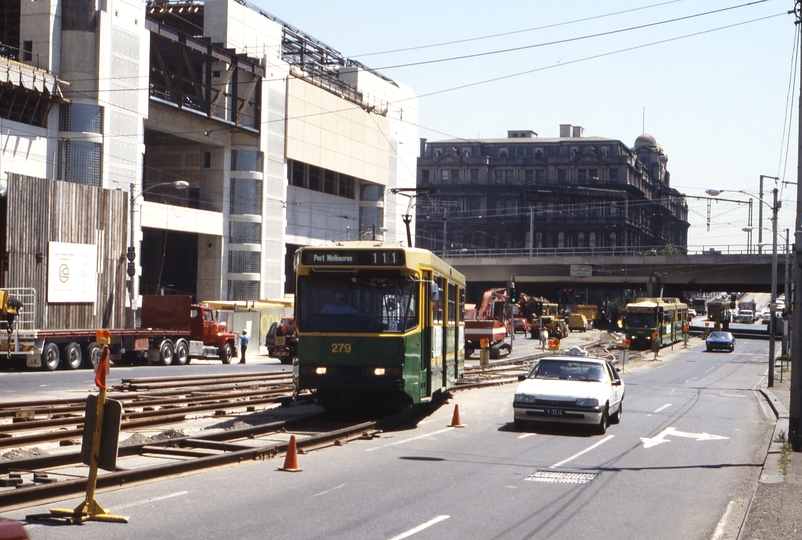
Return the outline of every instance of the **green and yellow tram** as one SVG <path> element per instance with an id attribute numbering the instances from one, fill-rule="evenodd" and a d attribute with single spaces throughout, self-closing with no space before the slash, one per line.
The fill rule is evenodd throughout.
<path id="1" fill-rule="evenodd" d="M 302 247 L 295 254 L 296 287 L 295 306 L 295 322 L 299 340 L 298 355 L 294 368 L 296 390 L 314 390 L 321 403 L 335 405 L 345 402 L 376 401 L 401 406 L 429 401 L 434 395 L 452 388 L 464 373 L 464 322 L 462 318 L 465 294 L 465 276 L 428 251 L 375 241 L 356 241 L 321 247 Z"/>
<path id="2" fill-rule="evenodd" d="M 626 305 L 626 334 L 633 348 L 651 348 L 656 335 L 659 346 L 667 345 L 683 340 L 683 326 L 687 320 L 687 305 L 676 298 L 640 298 L 635 302 Z"/>

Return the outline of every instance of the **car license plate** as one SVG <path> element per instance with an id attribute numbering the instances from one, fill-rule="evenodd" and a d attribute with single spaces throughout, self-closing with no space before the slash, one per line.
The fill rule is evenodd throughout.
<path id="1" fill-rule="evenodd" d="M 549 416 L 562 416 L 563 414 L 563 410 L 559 409 L 546 409 L 546 414 Z"/>
<path id="2" fill-rule="evenodd" d="M 285 345 L 285 337 L 276 337 L 275 340 L 275 345 L 280 346 L 278 345 L 282 346 Z"/>

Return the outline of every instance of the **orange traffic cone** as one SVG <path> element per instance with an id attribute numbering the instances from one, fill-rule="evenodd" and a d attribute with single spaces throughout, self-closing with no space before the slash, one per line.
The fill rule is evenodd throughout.
<path id="1" fill-rule="evenodd" d="M 297 454 L 296 440 L 294 435 L 291 435 L 285 458 L 284 466 L 278 470 L 293 472 L 299 472 L 304 469 L 298 467 Z"/>
<path id="2" fill-rule="evenodd" d="M 455 404 L 455 406 L 451 425 L 447 427 L 461 428 L 466 426 L 461 424 L 458 404 Z"/>

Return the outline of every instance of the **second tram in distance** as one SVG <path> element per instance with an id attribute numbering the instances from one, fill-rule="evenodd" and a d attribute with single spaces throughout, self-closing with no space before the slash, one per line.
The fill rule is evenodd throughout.
<path id="1" fill-rule="evenodd" d="M 660 347 L 681 341 L 683 337 L 683 326 L 687 321 L 687 305 L 676 298 L 640 298 L 635 302 L 626 305 L 626 336 L 630 340 L 632 348 L 652 348 L 654 341 L 653 335 L 657 335 L 656 339 Z"/>
<path id="2" fill-rule="evenodd" d="M 465 280 L 463 275 L 427 250 L 374 241 L 354 241 L 319 247 L 301 247 L 295 254 L 296 287 L 295 320 L 298 337 L 298 357 L 294 367 L 296 390 L 313 389 L 322 404 L 335 406 L 347 402 L 377 401 L 399 407 L 429 401 L 434 395 L 452 388 L 464 373 L 464 322 L 462 318 L 465 296 Z"/>

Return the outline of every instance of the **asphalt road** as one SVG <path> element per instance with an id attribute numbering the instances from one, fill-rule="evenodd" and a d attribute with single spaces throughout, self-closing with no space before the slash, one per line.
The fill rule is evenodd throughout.
<path id="1" fill-rule="evenodd" d="M 298 456 L 303 473 L 278 472 L 282 459 L 251 463 L 96 495 L 99 502 L 113 513 L 130 516 L 129 524 L 88 523 L 81 526 L 32 525 L 27 528 L 33 539 L 185 538 L 338 539 L 594 538 L 706 539 L 735 537 L 762 465 L 773 424 L 754 389 L 765 373 L 766 341 L 740 341 L 735 354 L 703 352 L 700 340 L 694 340 L 692 349 L 663 350 L 660 361 L 629 364 L 623 376 L 627 386 L 623 419 L 601 436 L 576 428 L 533 429 L 519 432 L 513 428 L 511 405 L 515 384 L 460 392 L 436 411 L 408 429 Z M 5 515 L 19 520 L 29 513 L 46 512 L 51 505 Z M 463 428 L 448 427 L 458 404 Z M 515 342 L 519 354 L 535 347 L 529 340 Z M 74 499 L 54 506 L 72 508 L 81 501 Z"/>

